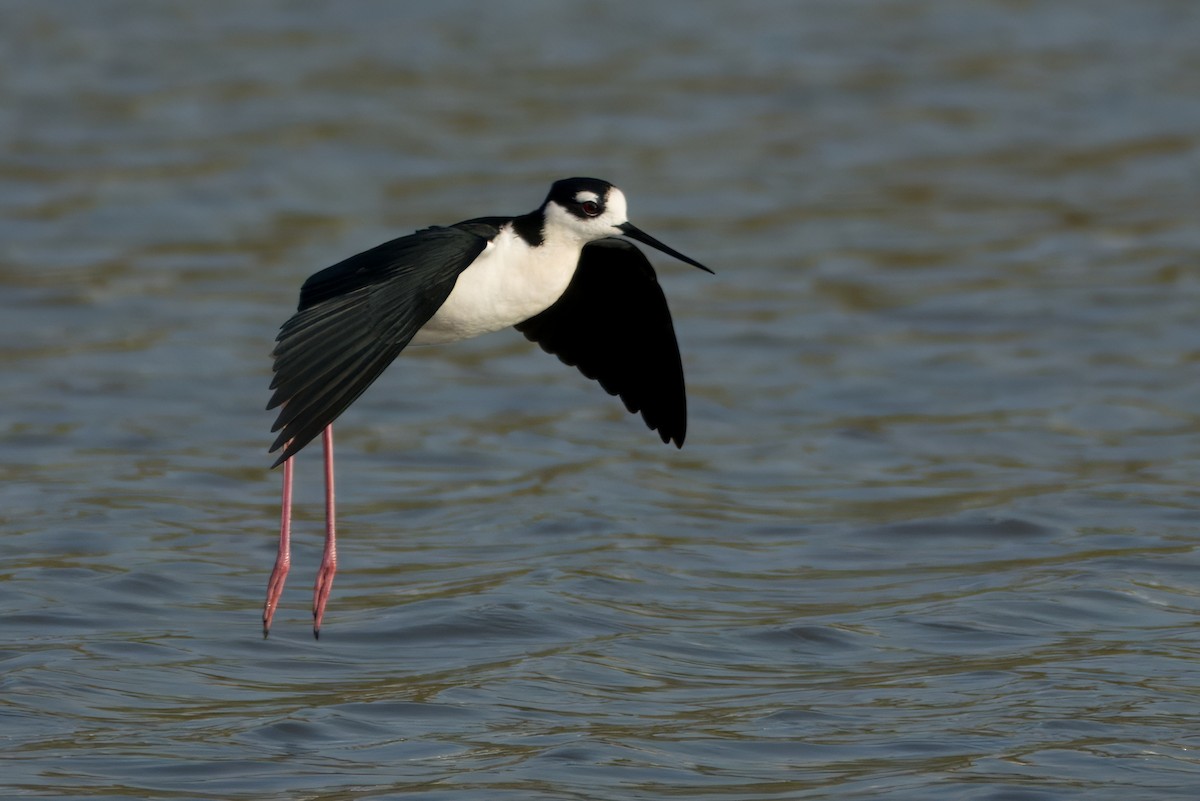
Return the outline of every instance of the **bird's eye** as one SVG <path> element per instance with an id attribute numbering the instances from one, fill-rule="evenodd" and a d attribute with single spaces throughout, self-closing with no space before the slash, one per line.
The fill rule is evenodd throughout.
<path id="1" fill-rule="evenodd" d="M 589 200 L 579 204 L 585 214 L 591 217 L 597 216 L 600 212 L 600 205 L 595 201 Z"/>

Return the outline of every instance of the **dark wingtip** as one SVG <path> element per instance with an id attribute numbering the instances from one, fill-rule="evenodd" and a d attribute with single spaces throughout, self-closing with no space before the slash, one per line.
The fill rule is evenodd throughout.
<path id="1" fill-rule="evenodd" d="M 657 432 L 664 444 L 674 444 L 677 448 L 682 449 L 685 437 L 685 432 L 675 433 L 669 433 L 664 429 L 658 429 Z"/>
<path id="2" fill-rule="evenodd" d="M 297 448 L 294 444 L 294 439 L 284 439 L 289 435 L 285 432 L 278 437 L 268 450 L 269 455 L 282 448 L 283 449 L 281 453 L 271 465 L 269 469 L 274 469 L 297 454 L 296 453 L 313 438 L 308 439 Z"/>

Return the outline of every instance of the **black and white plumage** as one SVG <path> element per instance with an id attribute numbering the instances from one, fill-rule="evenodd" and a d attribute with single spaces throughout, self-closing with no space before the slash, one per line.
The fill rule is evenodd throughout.
<path id="1" fill-rule="evenodd" d="M 607 237 L 584 246 L 574 277 L 560 299 L 543 312 L 515 326 L 517 330 L 568 365 L 577 367 L 584 376 L 597 380 L 609 394 L 620 396 L 630 413 L 640 412 L 649 429 L 657 431 L 664 443 L 671 442 L 682 448 L 687 429 L 687 410 L 682 362 L 666 299 L 647 256 L 625 240 Z"/>
<path id="2" fill-rule="evenodd" d="M 333 501 L 332 423 L 407 346 L 453 342 L 511 326 L 621 399 L 666 441 L 682 447 L 688 425 L 682 364 L 667 302 L 646 255 L 619 235 L 645 243 L 700 269 L 709 270 L 628 223 L 626 199 L 618 188 L 599 179 L 573 178 L 555 182 L 540 208 L 522 216 L 477 218 L 445 227 L 431 227 L 372 248 L 312 275 L 302 286 L 297 312 L 281 327 L 274 352 L 274 393 L 267 408 L 281 408 L 272 430 L 279 433 L 270 450 L 282 450 L 275 464 L 284 464 L 284 498 L 279 551 L 263 614 L 264 635 L 268 632 L 290 562 L 290 510 L 293 456 L 324 431 L 325 438 L 327 521 L 326 546 L 314 596 L 314 634 L 318 631 L 336 567 Z"/>

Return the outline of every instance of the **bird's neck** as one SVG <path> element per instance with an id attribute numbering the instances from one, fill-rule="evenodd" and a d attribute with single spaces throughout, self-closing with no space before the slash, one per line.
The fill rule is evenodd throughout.
<path id="1" fill-rule="evenodd" d="M 527 244 L 531 247 L 539 247 L 545 243 L 545 219 L 541 209 L 530 213 L 513 218 L 511 225 L 514 232 Z"/>

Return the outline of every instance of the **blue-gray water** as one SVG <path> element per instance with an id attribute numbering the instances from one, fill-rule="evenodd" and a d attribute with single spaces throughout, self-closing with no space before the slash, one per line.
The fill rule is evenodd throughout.
<path id="1" fill-rule="evenodd" d="M 1192 0 L 557 3 L 29 2 L 4 3 L 0 92 L 0 795 L 92 799 L 989 799 L 1192 799 L 1200 782 L 1200 380 L 1200 6 Z M 267 472 L 269 350 L 305 276 L 345 256 L 421 226 L 533 209 L 552 179 L 579 174 L 610 178 L 630 195 L 633 222 L 718 271 L 715 277 L 654 256 L 674 312 L 690 388 L 691 426 L 684 450 L 664 446 L 614 399 L 513 332 L 406 355 L 339 422 L 341 568 L 320 642 L 311 639 L 309 601 L 322 536 L 318 448 L 300 457 L 295 567 L 270 640 L 261 639 L 258 618 L 277 533 L 279 471 Z"/>

